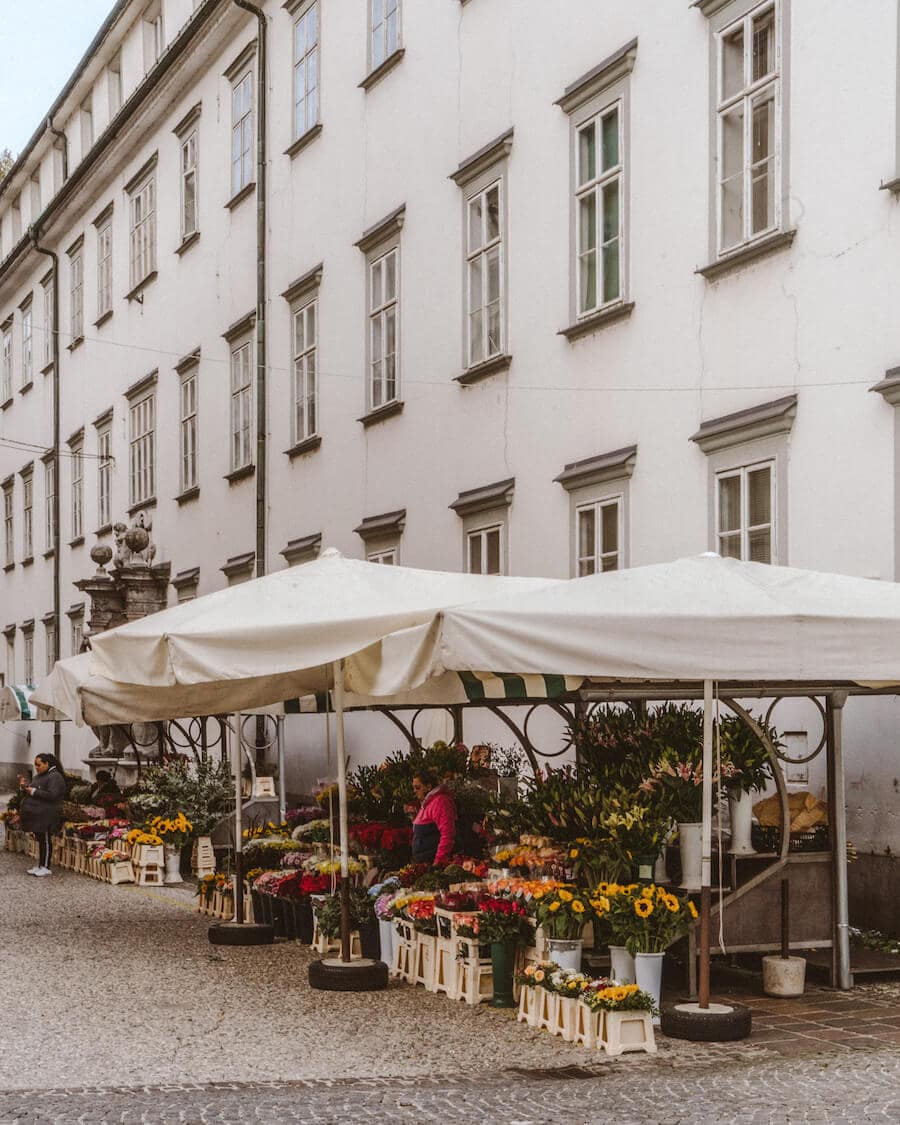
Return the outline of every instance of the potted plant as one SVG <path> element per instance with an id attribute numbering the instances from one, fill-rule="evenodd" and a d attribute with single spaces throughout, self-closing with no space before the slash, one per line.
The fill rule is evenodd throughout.
<path id="1" fill-rule="evenodd" d="M 173 884 L 182 882 L 180 870 L 181 850 L 192 838 L 193 826 L 181 810 L 173 817 L 156 816 L 149 823 L 148 828 L 149 832 L 161 838 L 165 849 L 165 884 Z"/>
<path id="2" fill-rule="evenodd" d="M 602 1045 L 608 1054 L 617 1055 L 627 1050 L 644 1050 L 653 1053 L 656 1049 L 651 1021 L 658 1015 L 658 1004 L 651 995 L 636 984 L 621 985 L 615 982 L 601 980 L 592 982 L 580 994 L 579 1003 L 588 1009 L 592 1016 L 588 1037 L 596 1045 Z"/>
<path id="3" fill-rule="evenodd" d="M 517 948 L 531 938 L 531 928 L 525 907 L 515 900 L 486 894 L 478 899 L 477 935 L 480 942 L 490 944 L 491 952 L 493 988 L 492 1006 L 500 1008 L 516 1007 L 513 992 L 513 979 Z"/>
<path id="4" fill-rule="evenodd" d="M 665 950 L 686 933 L 697 916 L 696 908 L 689 898 L 675 894 L 666 888 L 653 885 L 632 884 L 627 887 L 610 888 L 608 916 L 614 935 L 634 958 L 635 966 L 634 975 L 637 986 L 652 996 L 658 1009 L 661 995 L 662 967 Z"/>
<path id="5" fill-rule="evenodd" d="M 548 957 L 562 967 L 576 971 L 580 970 L 583 944 L 582 936 L 585 925 L 592 917 L 589 899 L 572 884 L 559 886 L 544 893 L 536 891 L 530 900 L 529 911 L 548 937 Z"/>

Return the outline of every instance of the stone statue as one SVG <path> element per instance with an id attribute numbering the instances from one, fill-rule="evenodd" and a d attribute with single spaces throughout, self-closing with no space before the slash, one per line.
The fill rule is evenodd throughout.
<path id="1" fill-rule="evenodd" d="M 129 529 L 123 522 L 116 522 L 113 527 L 115 542 L 115 548 L 113 556 L 114 566 L 119 569 L 141 566 L 150 566 L 156 552 L 156 546 L 152 542 L 150 536 L 152 522 L 142 511 Z"/>

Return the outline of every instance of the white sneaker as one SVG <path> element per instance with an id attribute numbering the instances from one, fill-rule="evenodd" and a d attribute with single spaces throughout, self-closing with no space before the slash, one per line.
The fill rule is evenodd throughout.
<path id="1" fill-rule="evenodd" d="M 35 875 L 41 868 L 37 865 L 29 869 L 25 872 L 30 875 Z"/>
<path id="2" fill-rule="evenodd" d="M 32 873 L 37 877 L 41 877 L 53 875 L 51 869 L 44 867 L 37 867 Z"/>

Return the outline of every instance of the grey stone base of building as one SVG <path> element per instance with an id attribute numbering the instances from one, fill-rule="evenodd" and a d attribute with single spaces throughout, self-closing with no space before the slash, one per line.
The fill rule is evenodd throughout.
<path id="1" fill-rule="evenodd" d="M 18 778 L 21 773 L 31 773 L 31 759 L 27 763 L 23 761 L 15 762 L 0 762 L 0 794 L 11 794 L 18 788 Z"/>

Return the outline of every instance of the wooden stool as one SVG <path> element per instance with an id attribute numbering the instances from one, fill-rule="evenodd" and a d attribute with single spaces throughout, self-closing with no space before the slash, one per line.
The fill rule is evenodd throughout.
<path id="1" fill-rule="evenodd" d="M 492 964 L 490 958 L 481 958 L 477 939 L 460 937 L 457 940 L 459 952 L 459 958 L 456 963 L 457 967 L 456 998 L 463 1000 L 474 1007 L 486 1000 L 490 1000 L 493 994 Z"/>
<path id="2" fill-rule="evenodd" d="M 650 1013 L 645 1011 L 607 1011 L 605 1015 L 602 1037 L 598 1041 L 598 1045 L 602 1046 L 607 1054 L 614 1056 L 631 1051 L 644 1051 L 648 1053 L 657 1053 L 657 1047 Z"/>
<path id="3" fill-rule="evenodd" d="M 605 1013 L 602 1009 L 593 1011 L 584 1003 L 576 1002 L 576 1009 L 574 1023 L 574 1033 L 571 1041 L 576 1044 L 580 1044 L 587 1048 L 593 1048 L 598 1046 L 602 1036 L 603 1020 Z"/>
<path id="4" fill-rule="evenodd" d="M 142 885 L 160 886 L 164 885 L 163 874 L 163 870 L 159 865 L 153 864 L 141 866 L 137 869 L 138 873 L 137 884 Z"/>

